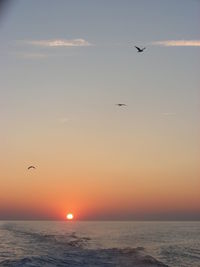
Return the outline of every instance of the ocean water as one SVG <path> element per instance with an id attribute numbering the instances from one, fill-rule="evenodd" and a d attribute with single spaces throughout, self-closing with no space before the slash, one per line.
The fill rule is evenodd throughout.
<path id="1" fill-rule="evenodd" d="M 20 221 L 12 222 L 0 221 L 0 267 L 11 267 L 25 266 L 34 267 L 41 266 L 50 267 L 54 266 L 63 267 L 67 266 L 74 267 L 82 267 L 86 266 L 91 267 L 119 267 L 117 266 L 126 267 L 166 266 L 181 267 L 200 267 L 200 222 L 64 222 L 42 221 L 27 222 Z"/>

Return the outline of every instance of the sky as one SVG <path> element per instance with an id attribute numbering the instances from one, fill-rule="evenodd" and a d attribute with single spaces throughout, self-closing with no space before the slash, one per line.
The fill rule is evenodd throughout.
<path id="1" fill-rule="evenodd" d="M 189 220 L 200 219 L 200 148 L 200 125 L 199 121 L 200 109 L 200 74 L 200 0 L 170 0 L 166 1 L 154 0 L 42 0 L 10 0 L 0 12 L 0 120 L 1 124 L 0 139 L 0 219 L 64 219 L 67 212 L 72 212 L 77 220 Z M 135 46 L 146 47 L 143 53 L 137 53 Z M 127 107 L 117 107 L 116 103 L 126 103 Z M 29 165 L 34 165 L 37 169 L 27 170 Z"/>

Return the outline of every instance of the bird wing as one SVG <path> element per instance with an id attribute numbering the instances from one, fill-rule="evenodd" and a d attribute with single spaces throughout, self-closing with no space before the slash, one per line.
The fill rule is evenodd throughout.
<path id="1" fill-rule="evenodd" d="M 141 49 L 139 47 L 135 46 L 135 47 L 139 52 Z"/>
<path id="2" fill-rule="evenodd" d="M 28 170 L 32 168 L 35 169 L 35 167 L 34 166 L 30 166 L 29 165 Z"/>

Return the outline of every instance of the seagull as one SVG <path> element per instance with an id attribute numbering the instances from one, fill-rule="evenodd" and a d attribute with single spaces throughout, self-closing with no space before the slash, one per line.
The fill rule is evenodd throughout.
<path id="1" fill-rule="evenodd" d="M 146 48 L 147 47 L 142 48 L 135 46 L 136 50 L 137 48 L 138 53 L 139 53 L 143 52 Z"/>
<path id="2" fill-rule="evenodd" d="M 120 107 L 124 106 L 128 106 L 126 104 L 122 103 L 117 103 L 119 104 L 115 104 Z"/>
<path id="3" fill-rule="evenodd" d="M 29 166 L 27 169 L 29 170 L 32 169 L 36 169 L 35 166 L 31 166 L 33 165 Z"/>

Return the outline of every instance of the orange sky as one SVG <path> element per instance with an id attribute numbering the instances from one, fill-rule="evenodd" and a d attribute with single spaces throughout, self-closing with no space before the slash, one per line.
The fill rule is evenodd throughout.
<path id="1" fill-rule="evenodd" d="M 73 212 L 76 219 L 110 219 L 128 219 L 152 217 L 148 214 L 167 214 L 182 213 L 189 214 L 198 213 L 200 200 L 199 189 L 199 170 L 197 166 L 197 152 L 194 147 L 180 152 L 177 143 L 169 147 L 167 143 L 161 144 L 158 138 L 155 144 L 154 139 L 148 144 L 149 136 L 138 139 L 127 144 L 126 138 L 120 143 L 117 137 L 103 138 L 98 133 L 89 140 L 82 142 L 83 134 L 73 136 L 74 142 L 65 140 L 65 136 L 53 136 L 50 143 L 48 139 L 36 140 L 41 145 L 23 145 L 18 147 L 18 141 L 16 147 L 6 151 L 3 158 L 1 155 L 2 167 L 1 171 L 2 179 L 0 191 L 0 210 L 7 210 L 7 214 L 12 217 L 27 217 L 64 219 L 66 212 Z M 38 169 L 28 171 L 27 166 L 32 162 Z M 29 162 L 23 159 L 29 158 Z M 191 158 L 192 152 L 195 157 Z"/>

